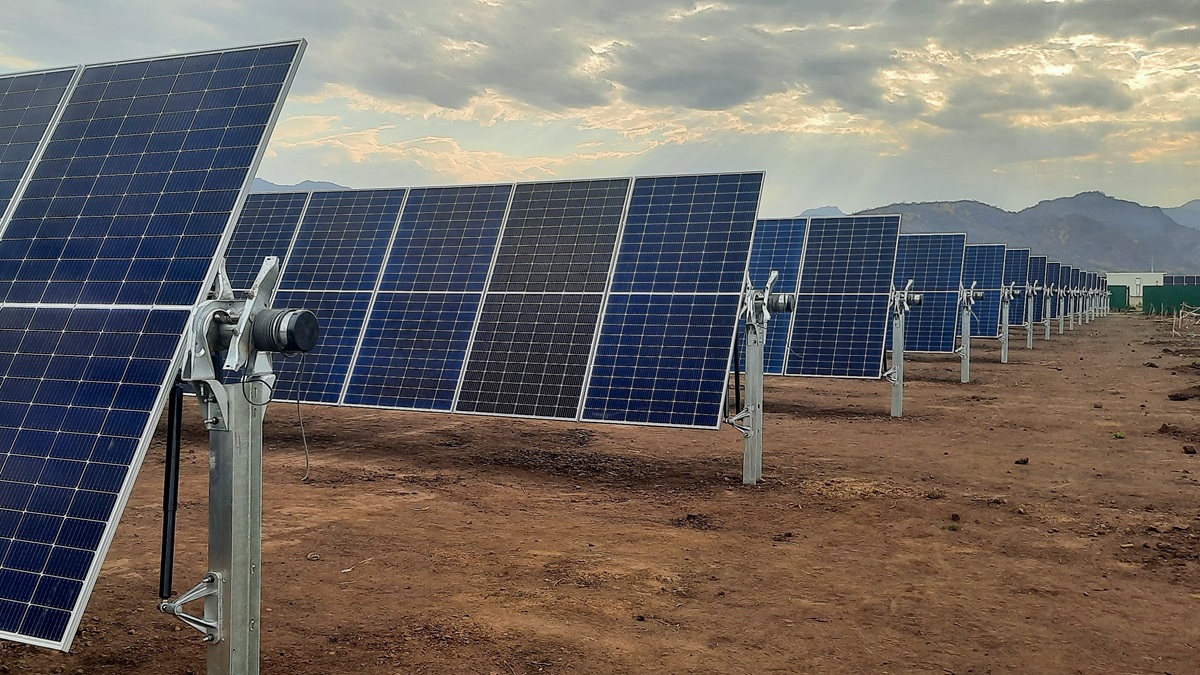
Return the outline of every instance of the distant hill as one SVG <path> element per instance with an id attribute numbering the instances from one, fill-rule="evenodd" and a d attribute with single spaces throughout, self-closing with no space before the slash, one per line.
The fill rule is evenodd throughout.
<path id="1" fill-rule="evenodd" d="M 299 192 L 308 191 L 348 189 L 343 186 L 330 182 L 306 180 L 295 185 L 278 185 L 255 176 L 250 191 L 258 193 L 269 192 Z"/>
<path id="2" fill-rule="evenodd" d="M 836 217 L 846 215 L 838 206 L 824 206 L 811 209 L 807 209 L 800 214 L 800 217 Z"/>
<path id="3" fill-rule="evenodd" d="M 1200 230 L 1200 198 L 1189 202 L 1179 207 L 1171 208 L 1164 208 L 1161 210 L 1178 223 L 1186 227 Z"/>
<path id="4" fill-rule="evenodd" d="M 1160 209 L 1114 198 L 1099 192 L 1085 192 L 1074 196 L 1046 201 L 1014 213 L 974 201 L 914 203 L 899 203 L 868 210 L 860 213 L 898 213 L 902 215 L 902 231 L 907 232 L 967 232 L 969 243 L 1004 243 L 1012 247 L 1027 247 L 1054 260 L 1098 271 L 1147 271 L 1151 269 L 1186 274 L 1200 274 L 1200 230 L 1183 226 Z"/>

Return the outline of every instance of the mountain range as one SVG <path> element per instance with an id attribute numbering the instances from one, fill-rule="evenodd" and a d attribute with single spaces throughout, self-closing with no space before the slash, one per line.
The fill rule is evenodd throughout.
<path id="1" fill-rule="evenodd" d="M 1075 266 L 1098 271 L 1163 271 L 1181 274 L 1200 274 L 1200 200 L 1194 200 L 1180 207 L 1165 209 L 1115 198 L 1099 192 L 1084 192 L 1074 196 L 1048 200 L 1016 212 L 1007 211 L 976 201 L 898 203 L 859 212 L 855 215 L 878 214 L 902 214 L 902 232 L 967 232 L 969 243 L 1004 243 L 1011 247 L 1028 247 L 1035 253 Z"/>
<path id="2" fill-rule="evenodd" d="M 970 243 L 1003 243 L 1011 247 L 1028 247 L 1036 254 L 1047 255 L 1050 259 L 1086 269 L 1102 271 L 1162 271 L 1179 274 L 1200 274 L 1200 198 L 1174 208 L 1147 206 L 1092 191 L 1042 202 L 1016 212 L 1007 211 L 978 201 L 947 201 L 891 204 L 858 212 L 852 215 L 883 214 L 901 214 L 903 232 L 966 232 Z M 304 181 L 295 185 L 278 185 L 255 177 L 252 192 L 265 192 L 346 189 L 334 183 L 319 181 Z M 828 205 L 804 211 L 801 216 L 846 216 L 837 206 Z"/>

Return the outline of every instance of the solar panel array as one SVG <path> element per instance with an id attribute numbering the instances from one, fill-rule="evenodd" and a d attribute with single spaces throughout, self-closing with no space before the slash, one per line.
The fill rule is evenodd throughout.
<path id="1" fill-rule="evenodd" d="M 905 333 L 905 352 L 952 353 L 956 348 L 955 340 L 958 329 L 958 295 L 962 277 L 966 238 L 964 233 L 934 234 L 902 234 L 899 239 L 893 282 L 894 288 L 903 289 L 912 280 L 912 292 L 923 294 L 923 304 L 913 309 L 906 318 Z M 890 349 L 891 322 L 888 323 L 888 343 Z"/>
<path id="2" fill-rule="evenodd" d="M 1029 259 L 1029 285 L 1038 287 L 1032 294 L 1033 308 L 1032 323 L 1042 322 L 1045 317 L 1045 296 L 1044 289 L 1046 285 L 1048 257 L 1031 255 Z"/>
<path id="3" fill-rule="evenodd" d="M 1 187 L 12 201 L 0 240 L 0 510 L 0 638 L 66 650 L 70 645 L 176 370 L 192 307 L 208 290 L 231 223 L 256 166 L 303 48 L 302 41 L 244 49 L 99 65 L 45 74 L 36 82 L 9 77 L 0 106 Z"/>
<path id="4" fill-rule="evenodd" d="M 971 337 L 997 338 L 1000 334 L 1001 289 L 1004 277 L 1006 247 L 1002 244 L 970 244 L 965 247 L 962 282 L 963 288 L 971 288 L 973 284 L 977 291 L 982 291 L 983 297 L 972 306 Z"/>
<path id="5" fill-rule="evenodd" d="M 1005 287 L 1015 283 L 1016 294 L 1010 302 L 1009 319 L 1009 326 L 1019 326 L 1024 324 L 1026 295 L 1025 288 L 1029 282 L 1030 262 L 1030 249 L 1007 248 L 1005 256 L 1003 283 Z"/>
<path id="6" fill-rule="evenodd" d="M 899 236 L 900 217 L 895 215 L 826 217 L 808 219 L 797 287 L 797 306 L 792 314 L 784 374 L 852 378 L 878 378 L 882 376 L 887 327 L 890 322 L 889 302 Z"/>
<path id="7" fill-rule="evenodd" d="M 510 416 L 717 428 L 720 424 L 742 290 L 763 174 L 748 173 L 389 190 L 313 192 L 286 260 L 279 302 L 314 309 L 324 328 L 317 346 L 305 359 L 280 363 L 277 396 L 283 400 Z M 261 260 L 255 238 L 247 236 L 236 255 Z"/>

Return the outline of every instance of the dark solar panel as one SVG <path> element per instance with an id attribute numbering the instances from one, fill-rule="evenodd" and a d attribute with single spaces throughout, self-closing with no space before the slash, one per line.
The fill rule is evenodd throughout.
<path id="1" fill-rule="evenodd" d="M 592 348 L 631 183 L 627 178 L 602 180 L 523 184 L 516 187 L 504 226 L 456 404 L 457 411 L 573 419 L 577 417 Z"/>

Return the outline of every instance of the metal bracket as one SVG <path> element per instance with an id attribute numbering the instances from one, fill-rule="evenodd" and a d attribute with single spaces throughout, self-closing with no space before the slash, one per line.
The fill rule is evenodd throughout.
<path id="1" fill-rule="evenodd" d="M 200 583 L 173 601 L 164 600 L 159 605 L 159 611 L 176 616 L 184 623 L 205 634 L 203 641 L 209 644 L 214 644 L 225 640 L 222 630 L 224 582 L 219 573 L 209 572 Z M 201 618 L 189 614 L 183 609 L 186 604 L 212 596 L 216 598 L 216 603 L 205 602 L 205 617 Z M 215 607 L 215 617 L 208 617 L 209 606 Z"/>

